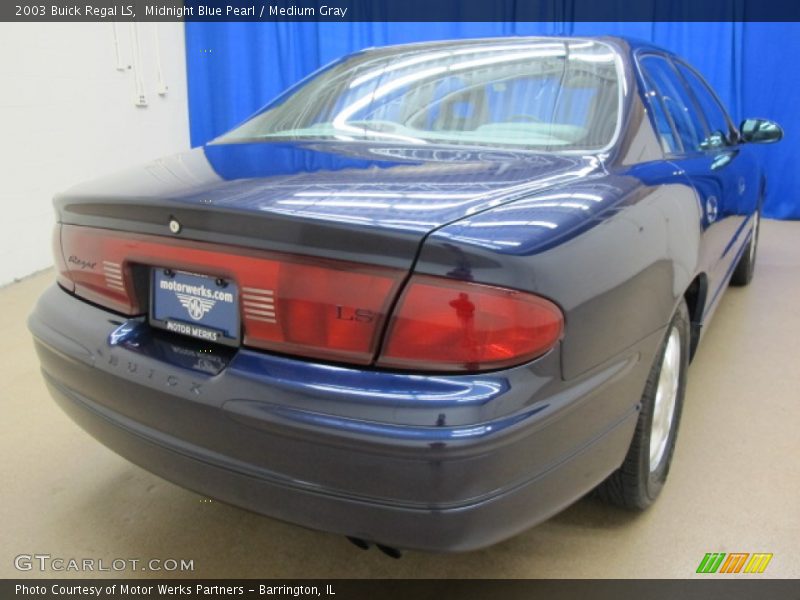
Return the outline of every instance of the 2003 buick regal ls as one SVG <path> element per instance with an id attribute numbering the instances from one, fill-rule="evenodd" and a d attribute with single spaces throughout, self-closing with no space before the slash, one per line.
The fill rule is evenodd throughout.
<path id="1" fill-rule="evenodd" d="M 752 278 L 766 180 L 750 145 L 780 140 L 781 128 L 768 120 L 748 119 L 736 128 L 714 93 L 690 65 L 659 48 L 616 38 L 512 38 L 419 44 L 367 50 L 339 60 L 302 81 L 244 123 L 206 146 L 73 188 L 56 198 L 55 256 L 59 281 L 43 294 L 30 319 L 45 381 L 64 411 L 98 440 L 138 465 L 194 491 L 274 517 L 378 544 L 384 549 L 469 550 L 493 544 L 538 523 L 592 490 L 615 504 L 641 509 L 655 501 L 667 477 L 678 429 L 689 361 L 728 282 L 744 285 Z"/>

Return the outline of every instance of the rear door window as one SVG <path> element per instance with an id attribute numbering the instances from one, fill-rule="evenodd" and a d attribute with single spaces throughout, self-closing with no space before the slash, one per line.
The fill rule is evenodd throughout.
<path id="1" fill-rule="evenodd" d="M 704 115 L 710 131 L 703 144 L 705 148 L 712 148 L 727 145 L 731 138 L 731 123 L 729 117 L 714 93 L 700 76 L 691 68 L 680 62 L 675 62 L 677 67 L 697 101 Z"/>
<path id="2" fill-rule="evenodd" d="M 684 153 L 689 153 L 702 151 L 709 132 L 693 98 L 671 63 L 664 57 L 657 55 L 646 55 L 639 59 L 651 105 L 659 102 L 664 115 L 668 119 Z M 658 123 L 659 116 L 657 108 L 654 112 L 656 124 L 662 137 L 662 144 L 676 146 L 675 140 L 665 140 L 663 136 L 667 133 L 661 130 L 664 126 Z M 673 153 L 681 150 L 673 148 Z"/>

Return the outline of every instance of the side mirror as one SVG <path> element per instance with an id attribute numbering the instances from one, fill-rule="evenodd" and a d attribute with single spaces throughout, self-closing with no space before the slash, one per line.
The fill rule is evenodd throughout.
<path id="1" fill-rule="evenodd" d="M 740 127 L 741 141 L 749 143 L 774 143 L 780 141 L 783 137 L 783 130 L 777 123 L 765 119 L 751 118 L 743 121 Z"/>

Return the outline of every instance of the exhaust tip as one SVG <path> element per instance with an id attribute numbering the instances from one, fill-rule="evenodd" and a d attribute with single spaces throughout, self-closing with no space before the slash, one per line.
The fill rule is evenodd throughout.
<path id="1" fill-rule="evenodd" d="M 394 559 L 398 559 L 402 558 L 402 551 L 396 548 L 391 547 L 380 544 L 376 544 L 377 548 L 386 555 Z"/>
<path id="2" fill-rule="evenodd" d="M 346 539 L 351 543 L 362 550 L 368 550 L 370 547 L 370 543 L 360 538 L 350 536 L 346 536 Z"/>

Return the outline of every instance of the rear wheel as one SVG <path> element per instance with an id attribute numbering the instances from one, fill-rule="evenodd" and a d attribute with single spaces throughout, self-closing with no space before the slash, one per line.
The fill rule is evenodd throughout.
<path id="1" fill-rule="evenodd" d="M 653 503 L 659 494 L 667 478 L 676 440 L 684 398 L 688 365 L 690 332 L 688 307 L 683 299 L 675 312 L 647 381 L 641 402 L 640 412 L 634 436 L 626 457 L 620 468 L 609 476 L 596 490 L 597 495 L 607 502 L 632 509 L 644 509 Z"/>
<path id="2" fill-rule="evenodd" d="M 738 286 L 744 286 L 750 283 L 754 273 L 760 223 L 760 209 L 753 214 L 754 223 L 752 235 L 731 277 L 731 284 Z"/>

